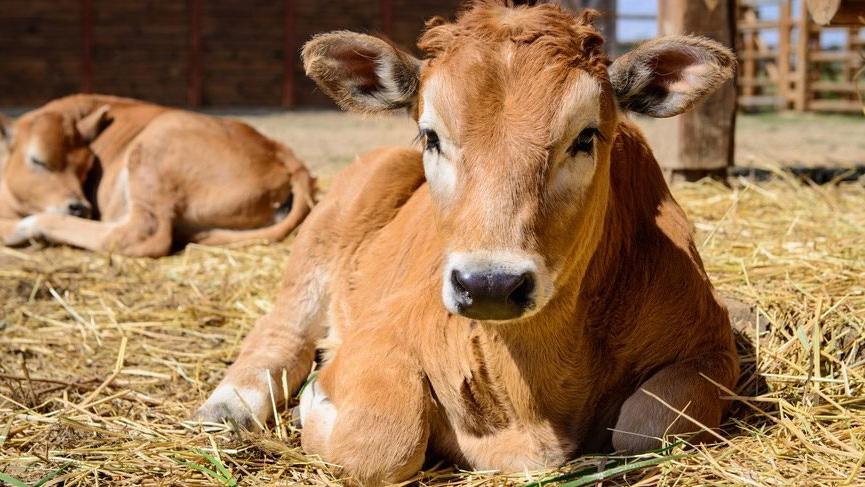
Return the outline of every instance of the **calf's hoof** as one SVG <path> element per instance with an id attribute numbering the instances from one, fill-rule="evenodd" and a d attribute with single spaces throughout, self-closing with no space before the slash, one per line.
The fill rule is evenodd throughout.
<path id="1" fill-rule="evenodd" d="M 267 409 L 270 405 L 265 395 L 258 391 L 250 389 L 237 389 L 228 385 L 220 385 L 211 395 L 208 399 L 196 412 L 193 416 L 195 421 L 214 423 L 227 423 L 237 429 L 254 430 L 260 429 L 267 418 Z"/>

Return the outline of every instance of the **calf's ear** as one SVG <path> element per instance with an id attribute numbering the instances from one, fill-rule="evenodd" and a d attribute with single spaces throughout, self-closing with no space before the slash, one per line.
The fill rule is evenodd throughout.
<path id="1" fill-rule="evenodd" d="M 620 108 L 658 118 L 669 117 L 683 113 L 699 101 L 712 93 L 724 82 L 732 77 L 735 69 L 735 57 L 729 49 L 715 41 L 696 36 L 668 36 L 647 42 L 618 58 L 609 68 L 610 79 Z"/>
<path id="2" fill-rule="evenodd" d="M 409 107 L 416 102 L 419 80 L 420 61 L 378 37 L 345 31 L 338 31 L 318 35 L 304 45 L 302 56 L 306 74 L 329 96 L 341 107 L 347 110 L 370 113 Z"/>
<path id="3" fill-rule="evenodd" d="M 76 129 L 85 142 L 89 143 L 96 139 L 101 132 L 110 125 L 111 121 L 109 114 L 110 105 L 102 105 L 76 123 Z"/>

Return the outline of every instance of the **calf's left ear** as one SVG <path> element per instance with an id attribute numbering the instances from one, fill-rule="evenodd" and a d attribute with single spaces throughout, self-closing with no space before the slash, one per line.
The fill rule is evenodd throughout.
<path id="1" fill-rule="evenodd" d="M 109 115 L 110 105 L 102 105 L 76 123 L 76 128 L 83 140 L 87 143 L 91 142 L 106 128 L 110 125 L 111 121 Z"/>
<path id="2" fill-rule="evenodd" d="M 389 43 L 377 37 L 345 31 L 338 31 L 318 35 L 304 45 L 302 56 L 306 74 L 317 83 L 322 90 L 344 109 L 370 113 L 409 107 L 415 103 L 418 89 L 420 61 L 409 54 L 398 49 Z"/>
<path id="3" fill-rule="evenodd" d="M 731 50 L 713 40 L 692 36 L 668 36 L 647 42 L 618 58 L 609 68 L 609 76 L 619 105 L 622 109 L 660 118 L 674 116 L 683 113 L 700 100 L 714 92 L 722 83 L 732 77 L 735 69 L 735 58 Z"/>

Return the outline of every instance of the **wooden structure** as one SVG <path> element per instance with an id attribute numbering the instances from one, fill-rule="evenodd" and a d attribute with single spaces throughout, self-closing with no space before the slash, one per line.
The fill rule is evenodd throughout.
<path id="1" fill-rule="evenodd" d="M 860 28 L 865 28 L 864 24 L 851 24 L 847 27 L 846 42 L 840 49 L 828 50 L 821 48 L 820 38 L 825 28 L 813 22 L 807 10 L 818 3 L 812 0 L 799 2 L 798 12 L 793 12 L 793 0 L 741 0 L 738 9 L 738 31 L 737 50 L 740 59 L 739 104 L 743 109 L 792 109 L 802 111 L 862 112 L 862 105 L 857 95 L 856 74 L 862 67 L 863 40 L 860 35 Z M 821 8 L 817 13 L 822 22 L 833 22 L 833 27 L 841 20 L 845 22 L 855 17 L 846 10 L 825 10 Z M 778 19 L 761 19 L 758 8 L 767 4 L 778 5 Z M 777 34 L 777 45 L 770 47 L 763 39 L 769 31 Z M 836 6 L 865 5 L 861 0 L 846 3 L 833 0 Z M 859 15 L 865 15 L 864 9 Z"/>
<path id="2" fill-rule="evenodd" d="M 3 0 L 0 9 L 0 40 L 4 46 L 0 66 L 0 106 L 33 106 L 73 92 L 101 92 L 140 98 L 171 105 L 202 106 L 333 106 L 304 75 L 298 54 L 303 42 L 321 31 L 347 29 L 384 34 L 403 47 L 412 48 L 425 20 L 434 15 L 452 16 L 462 0 L 358 0 L 331 2 L 316 0 L 64 0 Z"/>
<path id="3" fill-rule="evenodd" d="M 693 180 L 708 176 L 724 179 L 728 168 L 733 165 L 733 152 L 736 104 L 736 87 L 732 80 L 723 85 L 715 94 L 689 112 L 674 118 L 656 121 L 664 142 L 655 144 L 653 149 L 668 178 Z M 734 41 L 734 0 L 659 0 L 658 30 L 660 35 L 699 33 L 731 47 Z"/>

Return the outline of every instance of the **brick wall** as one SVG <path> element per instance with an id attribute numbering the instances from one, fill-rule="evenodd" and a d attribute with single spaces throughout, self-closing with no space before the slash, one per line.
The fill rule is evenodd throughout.
<path id="1" fill-rule="evenodd" d="M 304 75 L 298 54 L 303 42 L 319 32 L 342 29 L 385 34 L 404 48 L 413 48 L 425 20 L 435 14 L 451 17 L 462 0 L 125 0 L 0 0 L 0 106 L 34 106 L 63 95 L 79 92 L 89 85 L 96 92 L 134 97 L 177 106 L 187 105 L 190 100 L 192 46 L 193 4 L 200 2 L 198 59 L 200 87 L 197 98 L 205 106 L 279 106 L 284 100 L 286 81 L 286 48 L 293 48 L 289 58 L 295 106 L 332 106 Z M 293 8 L 292 21 L 286 22 L 287 4 Z M 286 36 L 286 25 L 293 25 L 294 36 Z M 385 25 L 389 3 L 390 22 Z"/>

